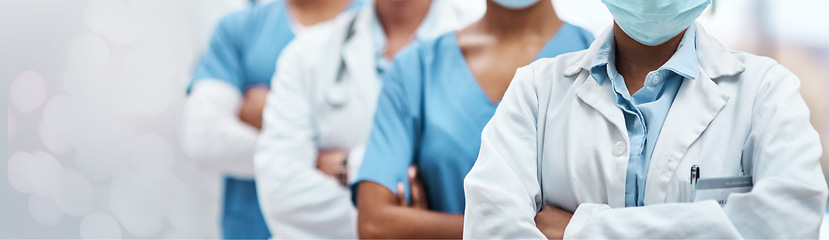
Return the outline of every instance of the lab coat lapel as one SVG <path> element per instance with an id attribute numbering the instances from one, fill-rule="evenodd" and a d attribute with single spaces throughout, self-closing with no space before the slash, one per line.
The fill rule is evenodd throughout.
<path id="1" fill-rule="evenodd" d="M 583 102 L 599 113 L 619 131 L 620 136 L 623 136 L 625 144 L 629 142 L 623 114 L 616 104 L 615 95 L 612 90 L 609 81 L 606 81 L 601 85 L 588 74 L 584 82 L 576 91 L 576 96 Z M 608 205 L 615 207 L 625 207 L 624 197 L 625 169 L 628 163 L 628 157 L 618 158 L 609 156 L 604 159 L 602 165 L 606 166 L 602 170 L 608 185 Z M 596 148 L 605 148 L 610 149 L 615 146 L 603 146 L 597 145 Z M 581 136 L 585 138 L 594 138 L 598 136 Z M 608 134 L 609 137 L 615 134 Z M 613 142 L 620 141 L 615 139 Z"/>
<path id="2" fill-rule="evenodd" d="M 350 40 L 344 43 L 342 52 L 346 67 L 345 72 L 346 77 L 350 78 L 355 82 L 361 82 L 375 79 L 376 71 L 373 66 L 376 66 L 374 55 L 375 53 L 375 47 L 371 38 L 371 24 L 370 20 L 372 8 L 366 8 L 359 13 L 356 17 L 354 29 L 354 34 Z"/>
<path id="3" fill-rule="evenodd" d="M 692 143 L 696 141 L 728 102 L 730 96 L 715 83 L 716 79 L 723 76 L 735 75 L 744 70 L 742 63 L 730 54 L 728 50 L 712 37 L 706 34 L 702 27 L 697 24 L 697 52 L 700 65 L 697 78 L 684 80 L 669 111 L 657 142 L 650 162 L 645 190 L 645 205 L 667 202 L 667 192 L 670 180 L 678 173 L 682 173 L 686 169 L 677 169 Z M 696 159 L 686 159 L 691 162 Z"/>
<path id="4" fill-rule="evenodd" d="M 626 143 L 628 141 L 624 117 L 621 111 L 616 104 L 616 99 L 610 84 L 609 81 L 605 81 L 601 86 L 592 76 L 588 75 L 583 84 L 576 90 L 576 96 L 582 101 L 597 111 L 616 127 L 625 138 Z"/>
<path id="5" fill-rule="evenodd" d="M 627 134 L 623 114 L 616 104 L 616 97 L 612 88 L 610 81 L 604 81 L 601 85 L 589 74 L 590 64 L 597 55 L 603 40 L 607 39 L 612 28 L 607 28 L 591 45 L 586 51 L 583 58 L 577 61 L 577 63 L 565 70 L 565 76 L 573 76 L 577 74 L 582 74 L 586 75 L 586 79 L 581 84 L 576 91 L 576 96 L 582 101 L 600 113 L 620 131 L 627 141 Z"/>
<path id="6" fill-rule="evenodd" d="M 582 58 L 576 61 L 575 64 L 565 69 L 565 76 L 585 75 L 577 79 L 584 79 L 580 86 L 576 89 L 575 94 L 579 99 L 591 108 L 599 113 L 609 122 L 614 126 L 619 133 L 624 139 L 626 145 L 629 141 L 627 131 L 623 114 L 616 104 L 616 97 L 611 85 L 610 81 L 605 81 L 600 85 L 589 73 L 590 65 L 598 53 L 602 43 L 602 40 L 606 40 L 612 28 L 607 28 L 585 52 Z M 621 183 L 621 185 L 608 187 L 608 205 L 615 207 L 625 207 L 624 193 L 625 171 L 619 171 L 616 166 L 621 166 L 624 170 L 628 164 L 626 156 L 622 162 L 616 163 L 607 163 L 609 167 L 604 168 L 603 173 L 606 177 L 605 178 L 610 184 Z M 586 138 L 594 138 L 598 136 L 582 136 Z M 595 146 L 611 148 L 612 146 Z M 606 159 L 614 159 L 610 157 Z"/>

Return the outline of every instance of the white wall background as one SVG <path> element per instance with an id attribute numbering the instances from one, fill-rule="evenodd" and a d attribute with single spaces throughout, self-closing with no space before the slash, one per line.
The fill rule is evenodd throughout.
<path id="1" fill-rule="evenodd" d="M 5 0 L 0 3 L 0 73 L 7 109 L 7 143 L 1 147 L 6 160 L 0 169 L 0 238 L 214 238 L 218 236 L 220 174 L 197 167 L 183 155 L 178 143 L 178 132 L 185 87 L 195 63 L 219 17 L 246 4 L 247 0 Z M 829 104 L 825 93 L 829 87 L 829 1 L 822 0 L 719 0 L 713 12 L 709 9 L 700 20 L 709 31 L 731 48 L 773 57 L 796 73 L 803 82 L 803 93 L 813 111 L 813 122 L 822 134 L 825 146 L 829 146 Z M 561 18 L 598 34 L 611 23 L 611 17 L 599 0 L 553 0 Z"/>

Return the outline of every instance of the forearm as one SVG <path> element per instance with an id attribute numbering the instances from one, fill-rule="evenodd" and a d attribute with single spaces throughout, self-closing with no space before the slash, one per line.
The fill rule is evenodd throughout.
<path id="1" fill-rule="evenodd" d="M 750 193 L 730 194 L 724 207 L 711 200 L 701 202 L 656 204 L 642 207 L 613 209 L 603 204 L 583 204 L 579 206 L 565 232 L 565 237 L 578 238 L 706 238 L 710 239 L 765 238 L 816 238 L 823 215 L 826 195 L 825 185 L 821 186 L 808 185 L 780 178 L 759 179 Z"/>
<path id="2" fill-rule="evenodd" d="M 438 239 L 461 238 L 463 227 L 463 215 L 443 213 L 428 210 L 423 207 L 416 208 L 403 203 L 400 197 L 379 183 L 368 181 L 357 182 L 358 231 L 359 238 L 380 238 L 384 239 L 391 238 L 421 238 Z"/>
<path id="3" fill-rule="evenodd" d="M 463 215 L 443 213 L 429 210 L 411 208 L 407 207 L 387 205 L 388 206 L 377 206 L 379 214 L 371 217 L 360 214 L 359 219 L 359 234 L 360 238 L 369 238 L 373 239 L 377 238 L 386 239 L 390 238 L 445 239 L 458 239 L 462 238 L 463 224 Z"/>

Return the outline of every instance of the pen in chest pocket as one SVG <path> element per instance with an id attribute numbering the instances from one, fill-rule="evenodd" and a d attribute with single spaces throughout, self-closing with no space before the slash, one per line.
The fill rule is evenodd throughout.
<path id="1" fill-rule="evenodd" d="M 691 165 L 690 179 L 690 183 L 694 185 L 697 183 L 700 177 L 700 170 L 698 165 L 693 165 L 692 167 Z"/>
<path id="2" fill-rule="evenodd" d="M 697 187 L 697 182 L 699 181 L 700 175 L 700 169 L 698 165 L 692 165 L 690 171 L 690 194 L 687 195 L 691 198 L 689 198 L 689 202 L 693 202 L 695 200 Z"/>

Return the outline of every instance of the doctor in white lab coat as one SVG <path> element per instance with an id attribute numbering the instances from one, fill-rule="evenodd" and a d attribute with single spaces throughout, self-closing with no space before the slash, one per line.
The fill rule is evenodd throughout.
<path id="1" fill-rule="evenodd" d="M 363 147 L 370 130 L 376 103 L 381 85 L 380 76 L 395 54 L 403 45 L 395 46 L 384 32 L 391 25 L 383 26 L 382 14 L 396 14 L 400 18 L 415 11 L 406 5 L 417 4 L 428 9 L 424 17 L 414 20 L 416 29 L 406 39 L 406 44 L 435 37 L 463 26 L 482 16 L 484 9 L 483 1 L 443 0 L 404 2 L 378 0 L 368 2 L 364 8 L 355 14 L 344 14 L 330 22 L 308 29 L 288 46 L 280 58 L 263 115 L 263 126 L 254 160 L 258 194 L 265 219 L 271 232 L 281 238 L 357 238 L 356 211 L 347 185 L 358 169 L 362 159 Z M 317 160 L 324 153 L 331 150 L 343 152 L 347 165 L 339 172 L 323 172 L 332 168 Z M 401 8 L 386 12 L 382 7 Z M 397 35 L 402 30 L 395 29 Z"/>
<path id="2" fill-rule="evenodd" d="M 526 238 L 537 239 L 549 237 L 580 238 L 798 238 L 817 238 L 827 198 L 827 187 L 819 163 L 822 151 L 818 135 L 809 122 L 809 111 L 799 92 L 800 83 L 797 77 L 773 60 L 727 49 L 696 24 L 695 38 L 682 40 L 695 45 L 696 74 L 682 80 L 665 118 L 646 171 L 643 206 L 626 207 L 626 172 L 633 147 L 626 123 L 625 113 L 617 104 L 620 99 L 614 92 L 617 86 L 609 80 L 598 82 L 591 73 L 597 58 L 614 58 L 600 52 L 614 34 L 625 34 L 645 45 L 645 38 L 628 33 L 618 15 L 614 14 L 617 24 L 598 38 L 588 50 L 540 60 L 518 70 L 496 113 L 483 132 L 479 158 L 465 180 L 466 203 L 464 229 L 464 238 Z M 716 178 L 728 179 L 750 177 L 753 188 L 748 192 L 735 192 L 720 199 L 700 199 L 702 182 Z M 700 178 L 692 178 L 691 167 L 698 166 Z M 697 182 L 696 197 L 689 195 L 694 185 L 690 182 Z M 658 81 L 648 74 L 648 85 Z M 716 189 L 727 193 L 731 188 Z"/>

